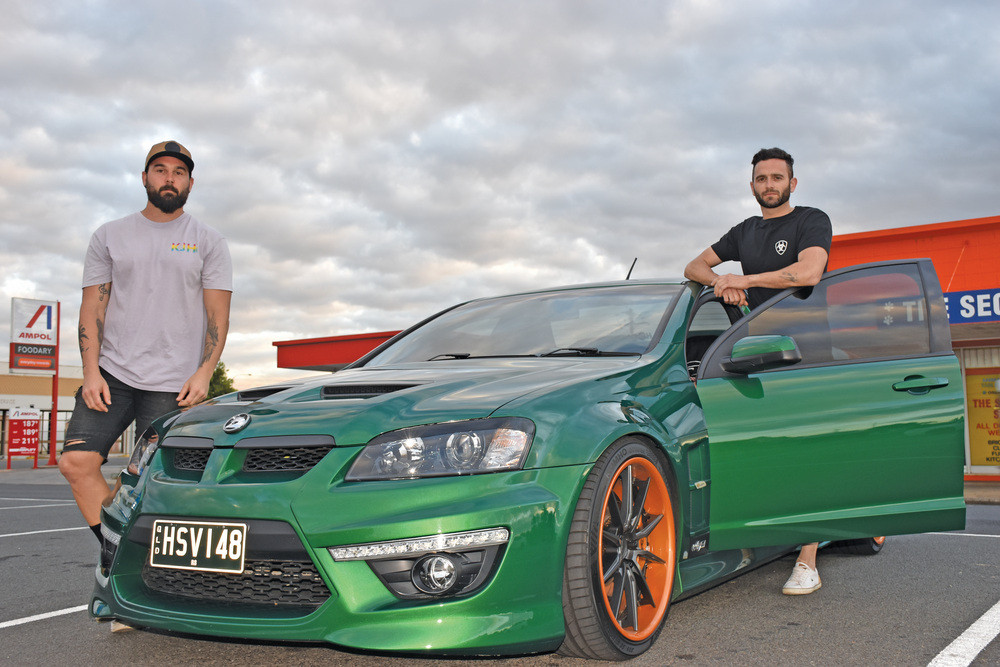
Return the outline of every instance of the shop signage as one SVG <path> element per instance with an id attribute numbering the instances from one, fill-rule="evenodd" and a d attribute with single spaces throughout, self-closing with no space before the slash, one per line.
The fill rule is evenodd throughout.
<path id="1" fill-rule="evenodd" d="M 950 323 L 955 324 L 987 322 L 1000 322 L 1000 289 L 988 289 L 959 292 L 947 292 L 944 297 Z"/>
<path id="2" fill-rule="evenodd" d="M 966 369 L 966 389 L 968 404 L 968 420 L 970 464 L 974 466 L 1000 466 L 1000 392 L 997 387 L 997 383 L 1000 378 L 1000 369 Z"/>
<path id="3" fill-rule="evenodd" d="M 11 298 L 11 318 L 10 367 L 11 371 L 55 371 L 57 367 L 58 321 L 58 302 L 18 298 Z"/>

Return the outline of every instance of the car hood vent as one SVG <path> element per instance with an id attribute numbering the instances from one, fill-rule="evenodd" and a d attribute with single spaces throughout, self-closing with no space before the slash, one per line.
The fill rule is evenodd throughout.
<path id="1" fill-rule="evenodd" d="M 262 387 L 239 391 L 236 398 L 241 401 L 253 402 L 290 388 L 293 385 L 282 385 L 278 386 L 270 386 Z"/>
<path id="2" fill-rule="evenodd" d="M 325 399 L 365 399 L 374 397 L 417 386 L 416 384 L 344 384 L 342 385 L 327 385 L 322 388 L 321 396 Z"/>

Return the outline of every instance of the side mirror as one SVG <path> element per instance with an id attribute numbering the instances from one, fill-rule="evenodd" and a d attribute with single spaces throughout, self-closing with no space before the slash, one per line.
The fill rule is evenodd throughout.
<path id="1" fill-rule="evenodd" d="M 746 336 L 734 344 L 731 355 L 723 359 L 721 364 L 723 369 L 729 373 L 744 374 L 791 365 L 801 361 L 802 357 L 797 345 L 792 337 L 783 335 Z"/>

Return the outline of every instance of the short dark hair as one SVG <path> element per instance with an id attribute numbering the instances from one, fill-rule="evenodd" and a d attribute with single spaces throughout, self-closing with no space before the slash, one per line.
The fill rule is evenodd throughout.
<path id="1" fill-rule="evenodd" d="M 793 169 L 794 159 L 788 152 L 776 147 L 770 148 L 762 148 L 752 157 L 752 169 L 754 169 L 759 162 L 764 160 L 777 159 L 785 161 L 788 166 L 789 178 L 793 178 Z"/>

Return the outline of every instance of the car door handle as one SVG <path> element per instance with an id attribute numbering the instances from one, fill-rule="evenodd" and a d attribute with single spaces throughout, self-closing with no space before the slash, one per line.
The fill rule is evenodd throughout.
<path id="1" fill-rule="evenodd" d="M 949 382 L 948 378 L 936 377 L 910 376 L 903 380 L 893 384 L 892 387 L 895 391 L 907 391 L 917 393 L 925 393 L 931 389 L 947 386 Z"/>

